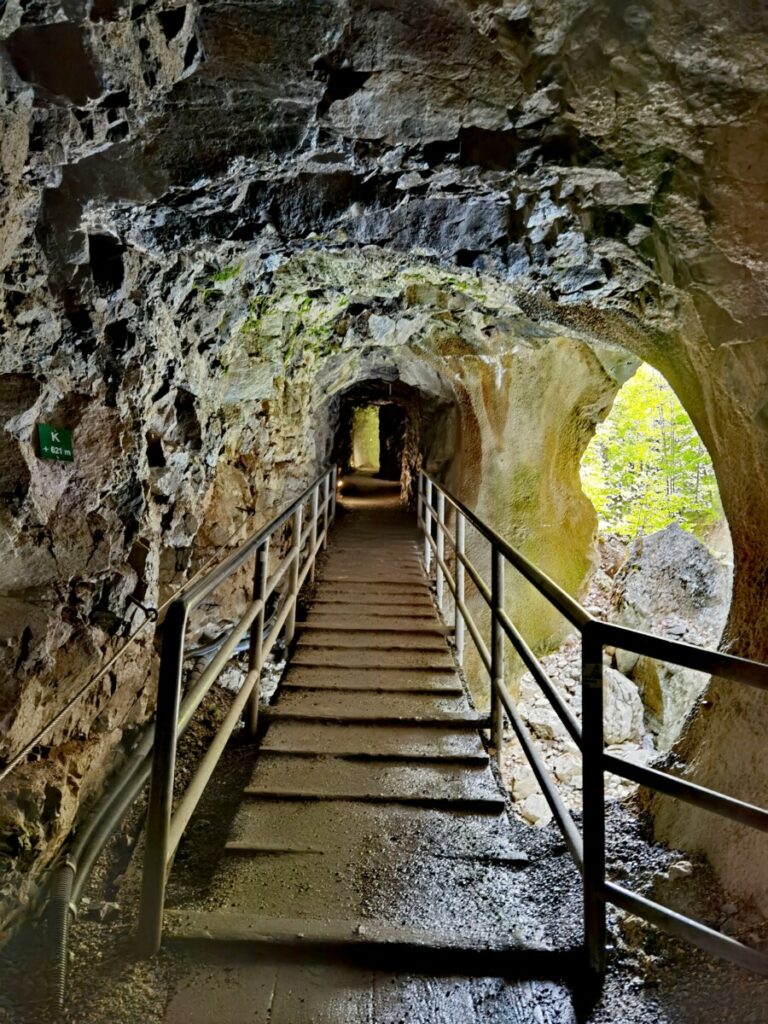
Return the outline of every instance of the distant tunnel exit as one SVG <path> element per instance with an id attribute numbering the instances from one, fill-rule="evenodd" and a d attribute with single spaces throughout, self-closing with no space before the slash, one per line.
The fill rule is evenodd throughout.
<path id="1" fill-rule="evenodd" d="M 353 410 L 351 426 L 351 453 L 350 468 L 356 470 L 368 470 L 378 473 L 380 468 L 380 439 L 379 432 L 380 411 L 378 406 L 371 405 L 363 407 L 358 407 Z"/>
<path id="2" fill-rule="evenodd" d="M 354 383 L 333 397 L 327 411 L 329 421 L 333 424 L 332 461 L 336 463 L 342 476 L 363 474 L 399 484 L 402 503 L 415 507 L 418 470 L 425 465 L 431 465 L 432 471 L 444 466 L 460 446 L 456 404 L 450 389 L 436 376 L 430 389 L 417 387 L 396 377 L 372 377 Z"/>
<path id="3" fill-rule="evenodd" d="M 401 480 L 405 452 L 406 412 L 398 403 L 384 401 L 352 407 L 342 423 L 340 443 L 342 465 L 345 471 L 360 471 L 369 472 L 387 480 Z"/>

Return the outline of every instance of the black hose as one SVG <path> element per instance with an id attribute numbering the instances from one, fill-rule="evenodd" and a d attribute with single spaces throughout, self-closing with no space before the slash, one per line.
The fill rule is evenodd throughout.
<path id="1" fill-rule="evenodd" d="M 224 644 L 231 634 L 231 628 L 220 634 L 215 640 L 204 646 L 196 648 L 192 648 L 185 652 L 185 658 L 196 659 L 211 654 L 215 654 Z M 266 640 L 268 637 L 277 615 L 279 609 L 276 609 L 269 618 L 264 623 L 262 638 Z M 233 654 L 243 653 L 249 649 L 250 644 L 250 640 L 247 638 L 239 643 Z"/>
<path id="2" fill-rule="evenodd" d="M 202 647 L 197 648 L 193 648 L 185 652 L 185 659 L 197 659 L 217 652 L 224 644 L 230 635 L 231 629 L 222 634 L 214 641 Z M 243 653 L 249 649 L 250 644 L 250 640 L 246 638 L 238 644 L 233 654 Z"/>
<path id="3" fill-rule="evenodd" d="M 89 876 L 95 862 L 102 850 L 109 836 L 134 802 L 148 780 L 151 772 L 151 758 L 149 754 L 125 782 L 108 811 L 98 823 L 98 828 L 94 830 L 93 839 L 83 850 L 77 866 L 77 872 L 73 887 L 71 901 L 74 909 L 78 901 L 83 887 Z"/>

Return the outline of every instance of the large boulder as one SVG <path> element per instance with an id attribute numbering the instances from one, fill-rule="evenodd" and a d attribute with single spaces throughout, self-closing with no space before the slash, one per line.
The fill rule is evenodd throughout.
<path id="1" fill-rule="evenodd" d="M 641 740 L 644 730 L 644 710 L 637 686 L 628 678 L 613 668 L 607 667 L 604 670 L 604 736 L 606 744 L 616 744 L 631 740 Z"/>
<path id="2" fill-rule="evenodd" d="M 611 595 L 611 605 L 618 621 L 635 628 L 664 632 L 674 638 L 693 632 L 701 634 L 719 634 L 722 630 L 730 600 L 730 572 L 706 547 L 676 522 L 653 534 L 637 538 L 630 547 L 626 560 L 616 574 Z"/>
<path id="3" fill-rule="evenodd" d="M 716 647 L 724 626 L 730 600 L 731 570 L 692 535 L 673 523 L 657 533 L 639 538 L 631 545 L 627 559 L 616 574 L 610 597 L 611 618 L 619 623 L 673 640 L 680 640 L 706 647 Z M 708 681 L 705 674 L 619 650 L 615 653 L 616 666 L 632 678 L 644 706 L 646 726 L 655 734 L 658 748 L 668 749 L 678 737 L 685 721 Z"/>

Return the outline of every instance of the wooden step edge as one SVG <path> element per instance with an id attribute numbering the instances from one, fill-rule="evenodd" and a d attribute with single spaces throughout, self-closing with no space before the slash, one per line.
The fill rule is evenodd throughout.
<path id="1" fill-rule="evenodd" d="M 394 665 L 372 666 L 348 664 L 340 665 L 329 665 L 325 662 L 312 663 L 308 664 L 291 661 L 288 665 L 289 671 L 298 670 L 313 675 L 318 672 L 326 671 L 333 676 L 340 674 L 342 679 L 360 675 L 364 680 L 370 678 L 387 680 L 392 673 L 402 677 L 412 675 L 420 680 L 425 672 L 432 672 L 434 677 L 440 680 L 447 685 L 460 685 L 456 669 L 454 664 L 432 668 L 423 669 L 418 666 L 400 666 Z"/>
<path id="2" fill-rule="evenodd" d="M 312 854 L 323 855 L 327 852 L 323 848 L 304 845 L 293 845 L 282 843 L 276 843 L 260 842 L 256 843 L 243 840 L 230 840 L 225 844 L 224 852 L 229 854 L 258 855 L 308 855 Z"/>
<path id="3" fill-rule="evenodd" d="M 368 549 L 350 553 L 350 557 L 341 557 L 344 553 L 334 548 L 326 564 L 327 569 L 338 573 L 353 574 L 360 578 L 369 578 L 373 575 L 387 575 L 391 578 L 399 579 L 401 575 L 410 578 L 424 578 L 424 573 L 419 567 L 417 558 L 413 557 L 408 553 L 402 553 L 391 558 L 382 555 L 378 556 L 372 553 Z"/>
<path id="4" fill-rule="evenodd" d="M 363 608 L 371 605 L 402 606 L 416 606 L 434 611 L 435 607 L 431 592 L 427 589 L 395 590 L 377 590 L 373 587 L 359 590 L 344 588 L 332 583 L 326 586 L 324 580 L 320 579 L 315 601 L 319 604 L 335 603 Z M 389 601 L 385 598 L 395 599 Z"/>
<path id="5" fill-rule="evenodd" d="M 412 624 L 406 627 L 392 626 L 377 622 L 377 625 L 365 626 L 346 625 L 335 626 L 327 624 L 308 621 L 296 622 L 296 630 L 309 630 L 323 633 L 328 632 L 361 633 L 390 633 L 402 635 L 428 636 L 432 635 L 440 637 L 450 635 L 451 629 L 436 622 L 432 623 L 427 622 L 421 627 Z M 410 615 L 402 617 L 411 619 Z"/>
<path id="6" fill-rule="evenodd" d="M 296 646 L 296 650 L 307 651 L 315 650 L 322 651 L 341 651 L 376 652 L 432 654 L 449 653 L 444 641 L 427 646 L 418 646 L 388 642 L 384 639 L 381 643 L 352 644 L 336 641 L 328 643 L 324 643 L 307 638 L 299 637 Z"/>
<path id="7" fill-rule="evenodd" d="M 335 618 L 354 618 L 364 615 L 381 620 L 388 618 L 408 618 L 418 624 L 434 623 L 437 617 L 434 605 L 425 602 L 417 607 L 411 604 L 377 604 L 373 602 L 366 604 L 359 601 L 331 602 L 315 600 L 309 608 L 309 614 L 321 617 L 333 616 Z M 373 612 L 361 610 L 367 608 L 378 608 L 381 610 Z M 349 611 L 340 611 L 339 608 L 347 608 Z"/>
<path id="8" fill-rule="evenodd" d="M 487 766 L 489 762 L 489 755 L 484 751 L 464 754 L 442 753 L 409 754 L 404 752 L 386 753 L 377 753 L 366 751 L 340 752 L 317 749 L 291 749 L 263 744 L 259 748 L 259 755 L 264 755 L 306 758 L 324 758 L 355 762 L 409 764 L 419 765 L 423 764 Z"/>
<path id="9" fill-rule="evenodd" d="M 442 715 L 419 716 L 415 715 L 390 716 L 378 715 L 347 715 L 331 713 L 316 713 L 293 710 L 282 711 L 279 707 L 266 707 L 260 711 L 260 718 L 265 721 L 281 722 L 290 721 L 323 724 L 362 725 L 392 727 L 396 726 L 419 727 L 466 730 L 490 729 L 490 716 L 446 713 Z"/>
<path id="10" fill-rule="evenodd" d="M 243 791 L 244 796 L 261 800 L 299 802 L 344 802 L 415 806 L 429 809 L 448 810 L 494 815 L 499 815 L 505 810 L 506 804 L 502 796 L 475 797 L 449 796 L 444 797 L 419 793 L 387 794 L 376 792 L 362 793 L 340 789 L 326 792 L 286 787 L 247 785 Z"/>
<path id="11" fill-rule="evenodd" d="M 548 956 L 570 954 L 571 950 L 556 950 L 541 943 L 527 940 L 517 931 L 496 929 L 478 934 L 463 932 L 459 928 L 448 930 L 425 929 L 412 926 L 365 920 L 260 917 L 251 913 L 209 910 L 203 911 L 165 910 L 164 923 L 168 937 L 176 941 L 204 941 L 287 945 L 405 947 L 433 952 L 476 953 L 482 955 L 493 953 L 506 955 L 516 953 Z"/>
<path id="12" fill-rule="evenodd" d="M 336 584 L 336 589 L 341 589 L 341 585 L 347 587 L 351 586 L 363 588 L 366 593 L 383 586 L 397 588 L 389 593 L 402 591 L 407 594 L 412 591 L 418 591 L 429 592 L 429 584 L 425 577 L 419 577 L 415 576 L 407 578 L 399 577 L 390 579 L 373 577 L 341 575 L 324 575 L 319 576 L 321 584 L 330 585 L 332 590 Z"/>
<path id="13" fill-rule="evenodd" d="M 312 605 L 312 609 L 323 606 L 339 606 L 359 608 L 371 606 L 381 606 L 389 608 L 419 608 L 430 609 L 434 614 L 435 606 L 429 591 L 415 594 L 388 592 L 381 592 L 377 594 L 371 594 L 367 591 L 360 594 L 348 594 L 330 587 L 317 592 Z M 395 600 L 382 600 L 382 598 L 395 598 Z"/>
<path id="14" fill-rule="evenodd" d="M 357 683 L 346 686 L 337 683 L 328 685 L 308 682 L 295 682 L 287 678 L 281 684 L 281 688 L 285 690 L 333 693 L 388 694 L 395 695 L 399 694 L 425 696 L 448 697 L 464 695 L 464 690 L 461 685 L 438 687 L 414 684 L 399 686 L 376 684 L 367 686 Z"/>
<path id="15" fill-rule="evenodd" d="M 332 672 L 337 670 L 350 669 L 361 671 L 373 671 L 378 672 L 390 670 L 398 670 L 412 673 L 449 674 L 456 671 L 454 663 L 452 659 L 441 665 L 394 665 L 383 661 L 367 664 L 357 665 L 329 660 L 313 660 L 309 658 L 301 661 L 296 655 L 290 662 L 290 667 L 325 669 Z M 353 648 L 364 653 L 365 648 Z"/>

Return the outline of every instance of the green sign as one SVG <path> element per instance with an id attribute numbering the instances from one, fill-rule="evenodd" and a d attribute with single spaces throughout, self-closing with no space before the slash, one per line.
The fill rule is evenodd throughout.
<path id="1" fill-rule="evenodd" d="M 40 458 L 49 460 L 74 462 L 74 452 L 71 431 L 65 428 L 43 424 L 38 424 L 38 431 Z"/>

